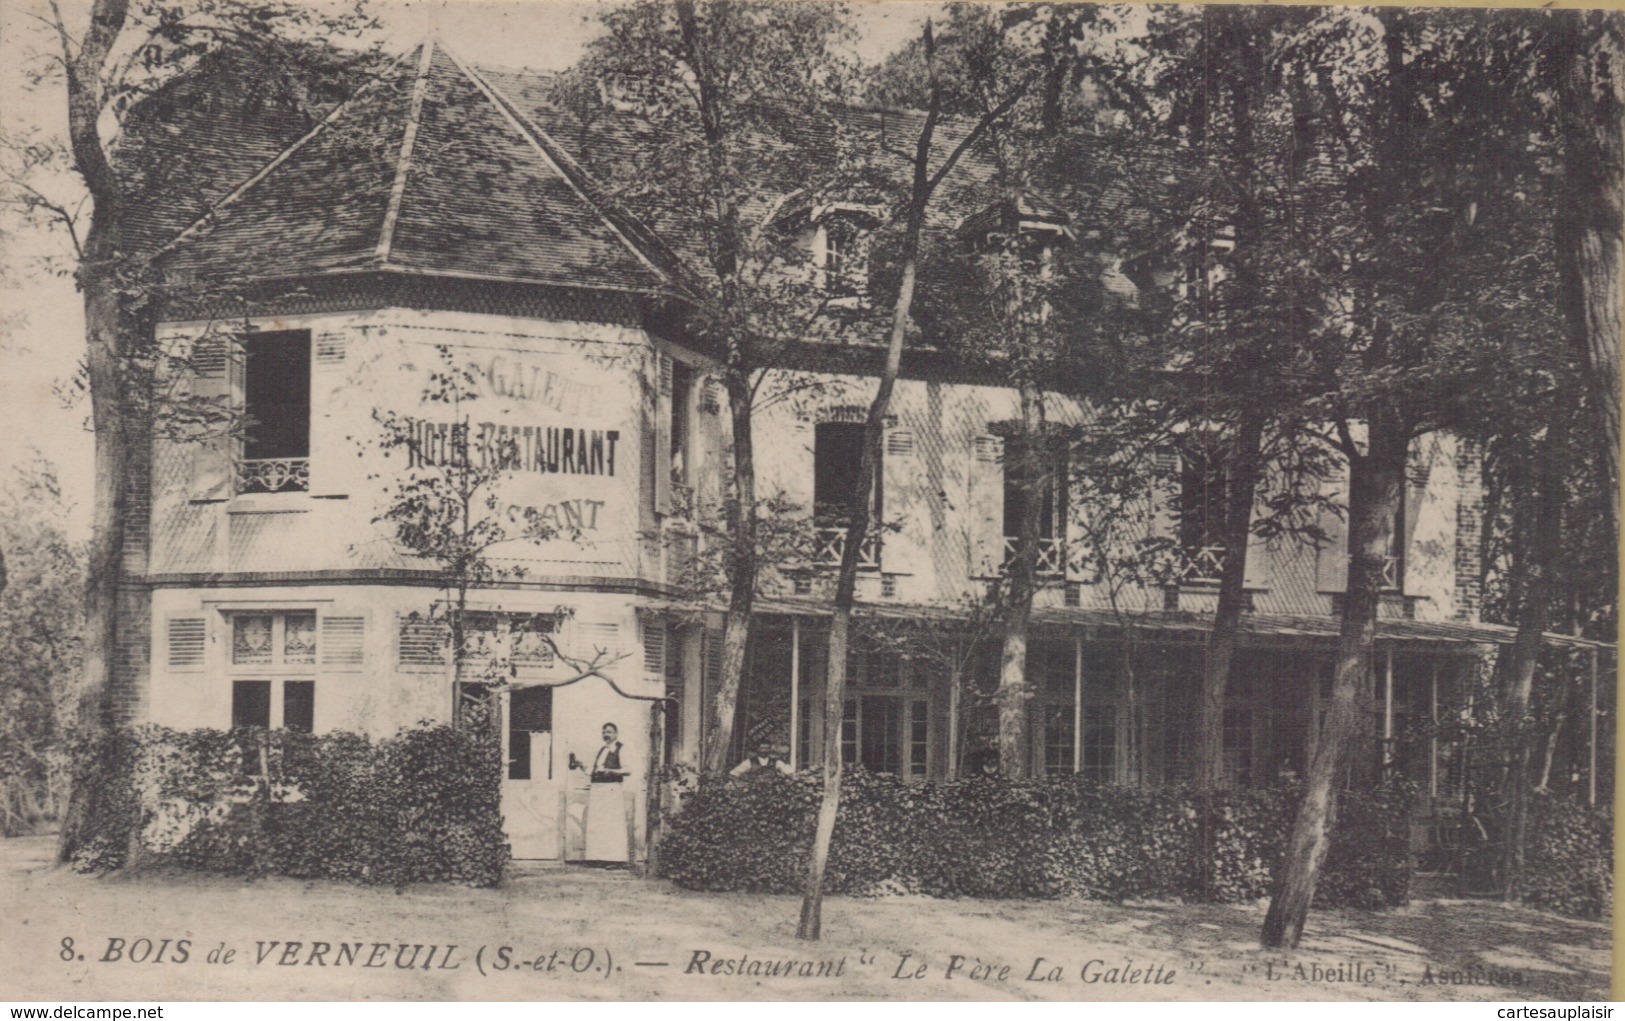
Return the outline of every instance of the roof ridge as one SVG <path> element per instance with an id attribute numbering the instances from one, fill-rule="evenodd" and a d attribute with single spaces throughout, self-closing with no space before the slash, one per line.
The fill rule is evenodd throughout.
<path id="1" fill-rule="evenodd" d="M 436 40 L 429 36 L 422 44 L 418 68 L 394 179 L 380 234 L 375 256 L 379 263 L 388 263 L 395 232 L 404 198 L 417 132 L 421 119 L 429 72 Z"/>
<path id="2" fill-rule="evenodd" d="M 569 158 L 554 139 L 512 105 L 511 101 L 487 82 L 474 66 L 463 61 L 449 48 L 442 43 L 441 48 L 459 69 L 491 101 L 525 141 L 530 144 L 611 231 L 634 257 L 660 279 L 670 279 L 671 273 L 659 265 L 639 246 L 634 243 L 614 220 L 588 192 L 577 179 L 577 175 L 585 177 L 584 171 Z M 565 169 L 565 163 L 570 165 L 570 172 Z"/>
<path id="3" fill-rule="evenodd" d="M 257 172 L 221 200 L 208 207 L 202 215 L 153 253 L 149 261 L 155 260 L 169 252 L 189 237 L 217 219 L 220 211 L 241 198 L 285 163 L 299 150 L 326 130 L 366 92 L 379 85 L 385 76 L 381 74 L 364 84 L 337 106 L 313 128 L 287 147 Z M 408 56 L 404 54 L 391 65 L 391 70 L 405 62 Z"/>

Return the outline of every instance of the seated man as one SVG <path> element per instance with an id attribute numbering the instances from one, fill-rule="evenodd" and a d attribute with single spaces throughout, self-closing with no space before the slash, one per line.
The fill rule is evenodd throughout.
<path id="1" fill-rule="evenodd" d="M 789 763 L 777 755 L 772 742 L 764 739 L 757 742 L 755 754 L 747 757 L 734 767 L 729 774 L 733 776 L 741 776 L 769 769 L 776 770 L 782 774 L 788 775 L 793 772 Z"/>

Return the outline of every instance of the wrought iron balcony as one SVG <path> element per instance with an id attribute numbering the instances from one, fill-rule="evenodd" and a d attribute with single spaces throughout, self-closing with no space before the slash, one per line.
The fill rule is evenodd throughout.
<path id="1" fill-rule="evenodd" d="M 1038 555 L 1035 570 L 1039 577 L 1058 577 L 1064 573 L 1065 561 L 1065 545 L 1063 541 L 1055 538 L 1039 538 L 1038 543 Z M 1004 554 L 1005 564 L 1007 565 L 1016 557 L 1020 539 L 1014 536 L 1004 536 Z"/>
<path id="2" fill-rule="evenodd" d="M 848 530 L 844 527 L 817 527 L 815 531 L 815 539 L 813 563 L 821 567 L 835 567 L 839 565 L 846 548 Z M 878 533 L 871 531 L 859 549 L 858 564 L 860 568 L 877 569 L 880 565 L 880 545 Z"/>
<path id="3" fill-rule="evenodd" d="M 237 462 L 237 492 L 242 494 L 253 493 L 303 492 L 310 489 L 310 471 L 308 458 L 275 458 L 271 459 L 247 459 Z"/>

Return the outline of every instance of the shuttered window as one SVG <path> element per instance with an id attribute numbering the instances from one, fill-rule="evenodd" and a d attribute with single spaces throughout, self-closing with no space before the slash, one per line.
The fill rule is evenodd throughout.
<path id="1" fill-rule="evenodd" d="M 441 622 L 414 617 L 401 618 L 398 635 L 399 662 L 403 666 L 440 666 L 446 663 L 447 630 Z"/>
<path id="2" fill-rule="evenodd" d="M 649 617 L 640 617 L 639 622 L 643 651 L 645 673 L 663 678 L 666 672 L 667 652 L 667 629 L 663 620 Z"/>
<path id="3" fill-rule="evenodd" d="M 206 636 L 206 620 L 201 617 L 182 617 L 169 620 L 167 626 L 168 666 L 176 670 L 200 670 L 204 664 Z"/>
<path id="4" fill-rule="evenodd" d="M 321 662 L 324 667 L 360 666 L 363 662 L 364 648 L 365 618 L 357 616 L 333 616 L 321 618 Z"/>

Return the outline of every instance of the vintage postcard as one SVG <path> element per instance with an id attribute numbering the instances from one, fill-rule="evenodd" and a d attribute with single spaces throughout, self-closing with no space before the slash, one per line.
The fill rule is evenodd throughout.
<path id="1" fill-rule="evenodd" d="M 208 1000 L 1559 1000 L 1573 1018 L 1604 1017 L 1612 979 L 1625 14 L 1612 10 L 674 0 L 321 4 L 316 0 L 7 0 L 0 161 L 5 257 L 0 386 L 0 996 L 20 1004 Z"/>

